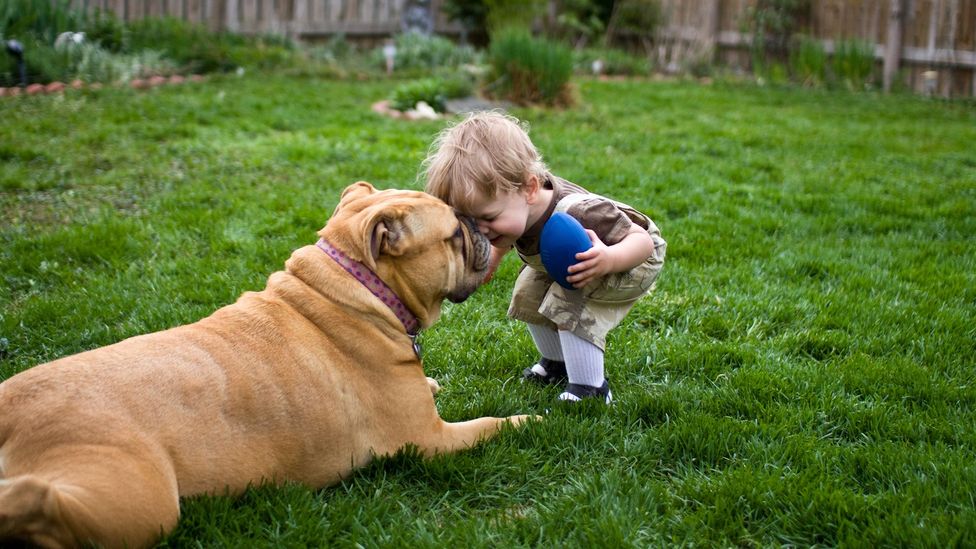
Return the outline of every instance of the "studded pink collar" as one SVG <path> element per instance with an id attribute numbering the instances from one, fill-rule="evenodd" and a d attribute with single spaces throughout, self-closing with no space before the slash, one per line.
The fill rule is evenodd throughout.
<path id="1" fill-rule="evenodd" d="M 391 288 L 384 283 L 376 274 L 360 262 L 354 260 L 333 246 L 324 239 L 320 239 L 315 245 L 321 249 L 368 289 L 378 298 L 387 305 L 402 323 L 408 335 L 415 338 L 420 328 L 420 323 L 416 316 L 407 308 Z"/>

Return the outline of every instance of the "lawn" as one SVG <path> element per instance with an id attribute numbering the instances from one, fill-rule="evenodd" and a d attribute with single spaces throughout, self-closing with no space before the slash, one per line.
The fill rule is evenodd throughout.
<path id="1" fill-rule="evenodd" d="M 423 461 L 410 451 L 376 462 L 339 485 L 316 491 L 295 485 L 253 488 L 241 498 L 203 497 L 185 501 L 183 520 L 163 546 L 448 546 L 865 545 L 973 546 L 976 533 L 976 107 L 910 97 L 763 88 L 724 83 L 582 81 L 579 107 L 567 111 L 519 110 L 549 165 L 559 175 L 638 207 L 657 221 L 669 243 L 668 259 L 656 292 L 642 301 L 608 341 L 607 368 L 617 402 L 611 407 L 554 405 L 557 390 L 519 384 L 520 371 L 535 360 L 531 339 L 504 315 L 518 261 L 508 257 L 496 279 L 463 304 L 447 306 L 439 324 L 422 335 L 426 370 L 446 388 L 436 399 L 443 418 L 453 421 L 484 415 L 547 414 L 544 421 L 503 435 L 466 453 Z M 313 242 L 346 185 L 362 178 L 381 188 L 421 188 L 417 168 L 441 122 L 408 123 L 375 116 L 368 105 L 389 95 L 390 84 L 250 75 L 143 92 L 116 89 L 0 102 L 0 380 L 36 364 L 136 335 L 198 320 L 248 290 L 258 290 L 295 248 Z"/>

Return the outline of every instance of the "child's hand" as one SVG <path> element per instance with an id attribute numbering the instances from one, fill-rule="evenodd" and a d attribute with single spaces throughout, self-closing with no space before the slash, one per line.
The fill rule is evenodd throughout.
<path id="1" fill-rule="evenodd" d="M 594 280 L 606 274 L 614 272 L 615 262 L 609 248 L 597 235 L 593 230 L 585 229 L 593 245 L 589 250 L 579 253 L 574 257 L 580 262 L 570 266 L 567 270 L 571 274 L 565 279 L 578 289 L 582 288 Z"/>
<path id="2" fill-rule="evenodd" d="M 606 274 L 626 271 L 635 267 L 651 256 L 654 251 L 654 242 L 648 232 L 635 225 L 626 236 L 619 242 L 610 246 L 605 245 L 594 231 L 587 229 L 586 231 L 593 245 L 589 250 L 576 254 L 576 258 L 579 262 L 567 268 L 570 275 L 565 279 L 578 289 L 582 288 L 594 280 Z"/>

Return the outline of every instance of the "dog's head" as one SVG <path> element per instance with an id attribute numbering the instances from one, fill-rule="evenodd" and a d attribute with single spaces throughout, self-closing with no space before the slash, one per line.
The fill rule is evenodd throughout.
<path id="1" fill-rule="evenodd" d="M 358 182 L 346 188 L 330 220 L 319 234 L 334 246 L 372 270 L 394 291 L 425 327 L 433 323 L 439 314 L 443 298 L 459 303 L 472 294 L 485 278 L 489 260 L 490 243 L 478 230 L 473 220 L 457 213 L 443 201 L 420 191 L 390 190 L 377 191 L 370 183 Z"/>

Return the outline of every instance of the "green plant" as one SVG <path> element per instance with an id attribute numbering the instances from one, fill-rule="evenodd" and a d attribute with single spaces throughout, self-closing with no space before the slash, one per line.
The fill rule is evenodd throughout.
<path id="1" fill-rule="evenodd" d="M 548 29 L 548 33 L 554 36 L 570 42 L 577 49 L 596 42 L 605 30 L 610 14 L 605 3 L 592 0 L 562 0 L 559 4 L 559 9 L 554 28 Z"/>
<path id="2" fill-rule="evenodd" d="M 873 82 L 873 75 L 875 63 L 874 50 L 872 44 L 861 40 L 842 40 L 836 43 L 830 66 L 833 74 L 839 83 L 851 90 L 862 90 Z"/>
<path id="3" fill-rule="evenodd" d="M 447 99 L 471 96 L 473 85 L 472 80 L 463 74 L 452 74 L 441 77 L 435 77 L 412 81 L 400 85 L 395 88 L 390 98 L 391 107 L 400 111 L 405 111 L 415 108 L 416 104 L 421 101 L 425 102 L 438 112 L 445 112 Z"/>
<path id="4" fill-rule="evenodd" d="M 442 5 L 441 10 L 447 16 L 450 21 L 456 22 L 461 25 L 463 38 L 467 38 L 473 35 L 479 38 L 487 35 L 486 19 L 487 15 L 487 9 L 484 0 L 445 0 Z"/>
<path id="5" fill-rule="evenodd" d="M 543 39 L 534 38 L 526 31 L 508 27 L 493 36 L 488 55 L 492 70 L 487 87 L 487 92 L 521 104 L 534 103 L 543 103 L 551 105 L 564 105 L 572 102 L 569 83 L 573 68 L 572 52 L 564 45 Z"/>
<path id="6" fill-rule="evenodd" d="M 652 41 L 657 30 L 663 21 L 664 15 L 659 0 L 621 0 L 614 2 L 613 9 L 606 31 L 606 43 L 611 44 L 618 44 L 624 46 L 628 46 L 635 42 L 641 45 L 644 51 L 649 53 L 652 47 Z"/>
<path id="7" fill-rule="evenodd" d="M 395 88 L 391 97 L 391 107 L 400 111 L 406 111 L 415 108 L 418 102 L 424 101 L 437 112 L 445 112 L 447 95 L 443 83 L 436 79 L 424 79 L 401 84 Z"/>
<path id="8" fill-rule="evenodd" d="M 60 47 L 53 47 L 37 42 L 31 42 L 26 49 L 25 58 L 32 81 L 43 83 L 55 81 L 69 82 L 78 78 L 86 82 L 99 82 L 103 83 L 124 82 L 153 75 L 168 75 L 176 71 L 176 66 L 159 52 L 152 50 L 143 50 L 133 53 L 113 53 L 94 43 L 70 44 Z M 5 78 L 0 78 L 10 80 L 13 76 L 8 74 Z"/>
<path id="9" fill-rule="evenodd" d="M 127 30 L 123 21 L 112 12 L 99 9 L 95 9 L 86 23 L 84 29 L 87 41 L 97 44 L 103 48 L 112 52 L 121 52 L 125 45 L 125 34 Z"/>
<path id="10" fill-rule="evenodd" d="M 442 68 L 455 67 L 476 61 L 476 52 L 469 46 L 460 46 L 443 37 L 434 35 L 426 35 L 416 32 L 408 32 L 395 35 L 394 42 L 396 47 L 395 66 L 398 72 L 406 70 L 415 72 L 426 71 Z M 377 66 L 382 66 L 384 62 L 381 48 L 374 50 L 374 58 Z"/>
<path id="11" fill-rule="evenodd" d="M 474 93 L 475 81 L 473 76 L 464 72 L 452 72 L 440 71 L 435 73 L 436 77 L 440 82 L 445 96 L 449 99 L 467 97 Z"/>
<path id="12" fill-rule="evenodd" d="M 825 84 L 827 73 L 827 55 L 823 44 L 815 38 L 802 35 L 798 37 L 796 45 L 790 51 L 790 67 L 792 75 L 804 85 L 811 86 L 819 86 Z"/>
<path id="13" fill-rule="evenodd" d="M 125 51 L 152 49 L 160 51 L 190 72 L 230 71 L 240 66 L 256 68 L 268 68 L 286 66 L 294 59 L 294 46 L 288 40 L 281 37 L 266 35 L 251 38 L 226 32 L 211 32 L 201 25 L 170 17 L 143 19 L 129 23 L 126 38 Z"/>
<path id="14" fill-rule="evenodd" d="M 741 23 L 742 30 L 751 36 L 750 47 L 754 70 L 761 71 L 764 64 L 770 61 L 782 62 L 789 58 L 791 39 L 804 25 L 810 9 L 810 0 L 757 0 L 755 5 L 746 10 Z"/>
<path id="15" fill-rule="evenodd" d="M 85 28 L 86 17 L 83 11 L 71 8 L 70 0 L 4 0 L 0 5 L 0 36 L 17 39 L 24 41 L 32 37 L 43 43 L 52 44 L 59 33 L 67 31 L 81 31 Z"/>
<path id="16" fill-rule="evenodd" d="M 651 62 L 647 57 L 635 55 L 617 48 L 585 48 L 573 50 L 573 59 L 575 71 L 580 74 L 593 74 L 593 63 L 598 60 L 602 68 L 601 73 L 609 75 L 646 76 L 651 72 L 652 66 Z"/>
<path id="17" fill-rule="evenodd" d="M 534 20 L 543 14 L 546 5 L 544 0 L 484 0 L 486 8 L 486 24 L 493 41 L 496 34 L 510 28 L 526 30 L 530 29 Z"/>

